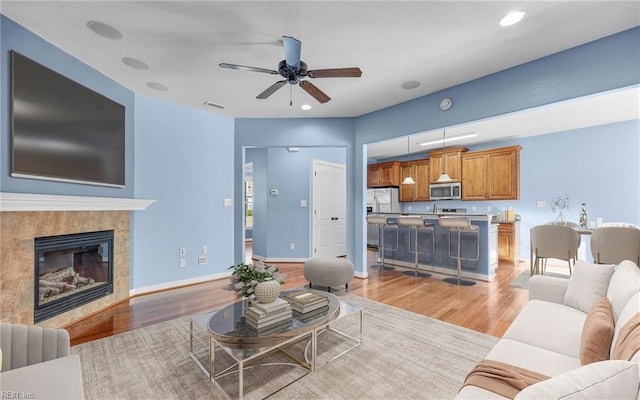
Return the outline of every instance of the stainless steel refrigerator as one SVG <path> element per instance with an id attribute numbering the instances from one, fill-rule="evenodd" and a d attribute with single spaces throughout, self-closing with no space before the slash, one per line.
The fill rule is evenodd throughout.
<path id="1" fill-rule="evenodd" d="M 371 209 L 373 214 L 382 213 L 401 213 L 401 209 L 399 201 L 399 197 L 398 188 L 378 188 L 374 189 L 368 189 L 367 194 L 367 207 Z M 367 227 L 367 245 L 372 246 L 378 246 L 378 229 L 377 225 L 369 224 Z"/>

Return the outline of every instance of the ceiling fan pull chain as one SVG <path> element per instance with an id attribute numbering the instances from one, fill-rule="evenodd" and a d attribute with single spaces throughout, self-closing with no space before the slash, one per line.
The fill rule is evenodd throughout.
<path id="1" fill-rule="evenodd" d="M 292 107 L 292 85 L 289 85 L 290 89 L 290 107 Z"/>

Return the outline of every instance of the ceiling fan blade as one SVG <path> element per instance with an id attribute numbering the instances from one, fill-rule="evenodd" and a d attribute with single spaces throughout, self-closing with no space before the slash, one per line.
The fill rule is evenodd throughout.
<path id="1" fill-rule="evenodd" d="M 263 68 L 247 66 L 234 64 L 225 63 L 221 63 L 220 62 L 219 67 L 229 69 L 244 70 L 254 72 L 266 73 L 274 75 L 279 75 L 278 71 Z"/>
<path id="2" fill-rule="evenodd" d="M 332 99 L 328 96 L 312 83 L 308 81 L 300 81 L 299 85 L 308 93 L 313 97 L 320 103 L 326 103 Z"/>
<path id="3" fill-rule="evenodd" d="M 289 66 L 297 69 L 300 68 L 301 46 L 301 42 L 293 37 L 283 36 L 282 38 L 283 42 L 286 64 Z"/>
<path id="4" fill-rule="evenodd" d="M 344 77 L 359 77 L 362 75 L 362 71 L 357 67 L 353 67 L 349 68 L 344 68 L 324 69 L 308 71 L 307 75 L 312 78 L 321 78 Z"/>
<path id="5" fill-rule="evenodd" d="M 265 99 L 272 95 L 275 92 L 287 83 L 287 80 L 282 80 L 275 83 L 268 88 L 257 96 L 256 98 L 259 99 Z"/>

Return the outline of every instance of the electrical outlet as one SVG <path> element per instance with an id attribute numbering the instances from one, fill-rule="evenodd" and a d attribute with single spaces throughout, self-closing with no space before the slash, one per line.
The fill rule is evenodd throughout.
<path id="1" fill-rule="evenodd" d="M 203 265 L 207 263 L 207 257 L 205 256 L 201 256 L 199 257 L 198 258 L 198 265 Z"/>
<path id="2" fill-rule="evenodd" d="M 543 200 L 538 200 L 540 201 L 536 201 L 536 207 L 539 208 L 545 208 L 546 206 L 546 202 Z"/>
<path id="3" fill-rule="evenodd" d="M 204 255 L 205 253 L 206 255 L 208 251 L 208 247 L 205 245 L 203 245 L 201 249 L 201 253 Z"/>
<path id="4" fill-rule="evenodd" d="M 179 255 L 181 256 L 185 256 L 186 254 L 186 248 L 180 248 L 179 251 Z"/>
<path id="5" fill-rule="evenodd" d="M 182 268 L 186 267 L 186 260 L 184 259 L 180 259 L 179 262 L 179 267 Z"/>
<path id="6" fill-rule="evenodd" d="M 294 243 L 290 243 L 290 250 L 294 250 L 295 249 L 295 245 Z"/>

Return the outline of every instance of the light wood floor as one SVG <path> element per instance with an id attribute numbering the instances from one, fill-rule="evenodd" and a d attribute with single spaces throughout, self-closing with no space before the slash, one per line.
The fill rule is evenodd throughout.
<path id="1" fill-rule="evenodd" d="M 436 274 L 428 278 L 413 278 L 402 275 L 403 268 L 382 272 L 369 268 L 369 277 L 365 279 L 355 279 L 349 286 L 348 292 L 363 297 L 491 335 L 501 337 L 514 318 L 524 306 L 528 298 L 528 290 L 508 287 L 509 282 L 529 266 L 526 262 L 514 267 L 507 264 L 499 264 L 496 282 L 480 282 L 470 287 L 459 287 L 442 282 L 443 276 Z M 132 298 L 67 327 L 74 345 L 179 317 L 210 311 L 238 300 L 234 293 L 223 289 L 229 279 L 224 279 Z M 299 287 L 307 283 L 302 274 L 302 263 L 277 264 L 281 272 L 286 274 L 284 289 Z M 375 251 L 369 250 L 369 265 L 374 264 Z"/>

